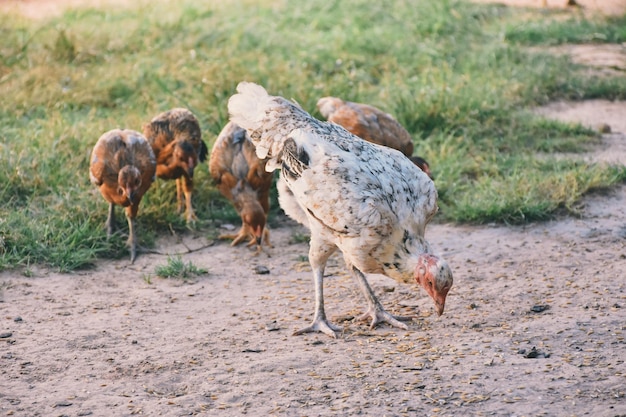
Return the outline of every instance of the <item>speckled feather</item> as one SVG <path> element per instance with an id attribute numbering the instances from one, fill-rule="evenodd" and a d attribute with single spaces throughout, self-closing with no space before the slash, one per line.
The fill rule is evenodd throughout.
<path id="1" fill-rule="evenodd" d="M 403 282 L 414 282 L 415 259 L 420 253 L 430 252 L 430 247 L 424 239 L 425 226 L 437 210 L 437 192 L 431 179 L 398 151 L 364 141 L 337 125 L 317 120 L 295 104 L 281 97 L 269 96 L 262 87 L 249 83 L 240 83 L 237 94 L 229 100 L 229 111 L 233 121 L 247 130 L 257 149 L 259 158 L 269 158 L 267 170 L 282 168 L 282 178 L 309 220 L 307 225 L 315 236 L 335 245 L 342 251 L 347 262 L 365 273 L 381 273 Z M 287 208 L 286 212 L 298 220 L 303 218 L 301 214 L 289 213 L 294 208 Z"/>

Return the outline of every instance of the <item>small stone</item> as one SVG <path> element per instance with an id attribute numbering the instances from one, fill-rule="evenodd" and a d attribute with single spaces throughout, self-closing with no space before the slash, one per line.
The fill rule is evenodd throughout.
<path id="1" fill-rule="evenodd" d="M 12 332 L 3 332 L 5 333 L 0 333 L 0 339 L 3 338 L 8 338 L 12 336 Z"/>
<path id="2" fill-rule="evenodd" d="M 536 358 L 539 356 L 539 352 L 537 351 L 535 347 L 533 347 L 529 352 L 524 355 L 525 358 Z"/>
<path id="3" fill-rule="evenodd" d="M 280 328 L 275 320 L 266 324 L 265 329 L 268 331 L 276 331 L 280 330 Z"/>
<path id="4" fill-rule="evenodd" d="M 256 274 L 262 275 L 271 273 L 270 272 L 270 271 L 267 267 L 260 265 L 258 266 L 256 266 L 254 270 Z"/>
<path id="5" fill-rule="evenodd" d="M 602 123 L 597 126 L 599 132 L 605 134 L 611 133 L 612 130 L 609 124 L 605 123 Z"/>
<path id="6" fill-rule="evenodd" d="M 540 313 L 549 309 L 550 309 L 550 306 L 548 305 L 536 305 L 532 307 L 531 307 L 530 311 L 536 313 Z"/>
<path id="7" fill-rule="evenodd" d="M 14 322 L 21 322 L 23 321 L 22 317 L 18 316 L 14 318 Z"/>
<path id="8" fill-rule="evenodd" d="M 549 358 L 551 354 L 543 352 L 542 352 L 536 349 L 536 347 L 532 347 L 531 351 L 526 352 L 525 349 L 522 349 L 518 352 L 523 354 L 525 358 L 535 359 L 536 358 Z"/>

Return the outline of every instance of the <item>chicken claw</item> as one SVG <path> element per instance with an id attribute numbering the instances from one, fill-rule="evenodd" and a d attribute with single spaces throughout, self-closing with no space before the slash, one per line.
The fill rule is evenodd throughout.
<path id="1" fill-rule="evenodd" d="M 380 303 L 368 283 L 363 273 L 353 266 L 351 276 L 355 279 L 359 286 L 368 303 L 368 311 L 358 318 L 360 320 L 364 320 L 368 318 L 373 318 L 369 329 L 374 329 L 378 324 L 384 322 L 396 327 L 406 330 L 408 330 L 408 326 L 400 322 L 412 320 L 410 317 L 395 316 L 387 312 Z"/>
<path id="2" fill-rule="evenodd" d="M 373 330 L 378 324 L 383 323 L 387 323 L 394 327 L 400 328 L 404 330 L 408 330 L 408 326 L 401 321 L 411 321 L 412 317 L 403 316 L 399 316 L 393 315 L 384 310 L 379 303 L 377 307 L 371 307 L 368 311 L 362 315 L 358 317 L 359 321 L 367 320 L 369 318 L 373 319 L 370 325 L 370 329 Z"/>
<path id="3" fill-rule="evenodd" d="M 324 317 L 317 316 L 313 321 L 311 325 L 302 329 L 298 330 L 293 333 L 294 336 L 304 334 L 306 333 L 321 332 L 333 338 L 337 338 L 339 333 L 343 332 L 343 328 L 332 324 Z"/>

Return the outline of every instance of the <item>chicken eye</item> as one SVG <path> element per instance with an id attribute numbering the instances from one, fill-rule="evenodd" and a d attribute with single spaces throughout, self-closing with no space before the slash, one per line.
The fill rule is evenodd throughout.
<path id="1" fill-rule="evenodd" d="M 134 184 L 135 186 L 139 186 L 141 182 L 141 180 L 142 179 L 139 178 L 135 179 Z"/>
<path id="2" fill-rule="evenodd" d="M 122 187 L 118 187 L 117 192 L 119 196 L 123 196 L 124 195 L 124 191 Z"/>

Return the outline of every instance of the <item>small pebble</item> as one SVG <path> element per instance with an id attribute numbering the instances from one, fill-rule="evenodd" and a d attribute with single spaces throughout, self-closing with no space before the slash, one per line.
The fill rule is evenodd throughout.
<path id="1" fill-rule="evenodd" d="M 539 356 L 539 352 L 537 351 L 535 347 L 533 347 L 528 353 L 524 354 L 524 357 L 527 358 L 536 358 Z"/>
<path id="2" fill-rule="evenodd" d="M 280 330 L 280 328 L 277 323 L 276 321 L 269 322 L 271 323 L 266 324 L 265 329 L 268 331 L 276 331 Z"/>
<path id="3" fill-rule="evenodd" d="M 8 338 L 12 336 L 12 332 L 3 332 L 5 333 L 0 333 L 0 338 Z"/>
<path id="4" fill-rule="evenodd" d="M 550 354 L 542 352 L 536 349 L 537 348 L 533 346 L 531 350 L 527 352 L 526 349 L 522 349 L 518 350 L 518 354 L 522 354 L 525 358 L 535 359 L 536 358 L 549 358 Z"/>
<path id="5" fill-rule="evenodd" d="M 270 271 L 267 267 L 259 265 L 260 266 L 256 266 L 254 270 L 256 274 L 262 275 L 271 273 L 270 272 Z"/>
<path id="6" fill-rule="evenodd" d="M 548 305 L 536 305 L 532 307 L 531 308 L 530 310 L 531 312 L 540 313 L 549 309 L 551 307 Z"/>

